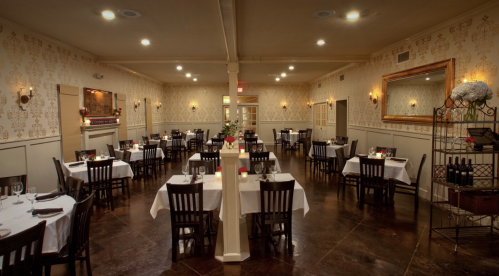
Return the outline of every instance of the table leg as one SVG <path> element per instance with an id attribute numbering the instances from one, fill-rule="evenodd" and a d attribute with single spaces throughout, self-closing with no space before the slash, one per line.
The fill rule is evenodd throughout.
<path id="1" fill-rule="evenodd" d="M 395 181 L 392 179 L 390 179 L 389 182 L 389 189 L 388 204 L 389 206 L 394 205 L 394 201 L 395 185 Z"/>

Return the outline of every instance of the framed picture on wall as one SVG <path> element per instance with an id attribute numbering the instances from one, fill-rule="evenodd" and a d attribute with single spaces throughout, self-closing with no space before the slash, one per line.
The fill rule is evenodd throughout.
<path id="1" fill-rule="evenodd" d="M 84 105 L 87 109 L 88 115 L 86 116 L 93 117 L 104 117 L 113 116 L 113 107 L 112 100 L 113 102 L 112 92 L 89 88 L 84 88 Z"/>

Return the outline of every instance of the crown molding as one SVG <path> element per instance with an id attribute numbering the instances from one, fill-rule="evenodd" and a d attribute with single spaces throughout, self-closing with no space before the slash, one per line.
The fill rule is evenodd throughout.
<path id="1" fill-rule="evenodd" d="M 18 23 L 12 21 L 2 17 L 0 17 L 0 24 L 8 26 L 12 28 L 23 32 L 32 36 L 49 42 L 58 45 L 74 52 L 91 58 L 95 60 L 96 56 L 93 54 L 79 48 L 66 43 L 62 41 L 37 31 Z"/>
<path id="2" fill-rule="evenodd" d="M 375 56 L 398 47 L 409 44 L 413 41 L 417 40 L 428 35 L 449 27 L 467 19 L 475 16 L 481 13 L 486 12 L 495 7 L 499 5 L 499 1 L 493 0 L 483 5 L 464 13 L 432 27 L 409 37 L 400 41 L 383 48 L 371 54 L 371 57 Z"/>

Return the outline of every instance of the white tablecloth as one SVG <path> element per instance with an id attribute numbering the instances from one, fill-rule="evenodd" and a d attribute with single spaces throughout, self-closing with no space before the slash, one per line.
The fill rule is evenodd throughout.
<path id="1" fill-rule="evenodd" d="M 220 209 L 221 204 L 222 200 L 222 184 L 221 180 L 215 181 L 215 175 L 204 175 L 203 194 L 203 210 L 207 211 L 211 210 Z M 162 209 L 170 209 L 169 203 L 168 194 L 166 183 L 175 184 L 188 184 L 191 182 L 183 182 L 186 176 L 182 175 L 174 175 L 161 187 L 157 193 L 156 197 L 151 208 L 150 212 L 153 218 L 156 218 L 158 211 Z M 197 183 L 201 183 L 201 179 L 195 182 Z M 190 179 L 189 175 L 186 179 Z"/>
<path id="2" fill-rule="evenodd" d="M 55 216 L 46 218 L 39 218 L 26 212 L 31 208 L 31 202 L 26 199 L 25 195 L 20 195 L 20 200 L 25 202 L 19 205 L 11 204 L 17 200 L 17 196 L 10 196 L 2 202 L 3 207 L 0 211 L 0 221 L 2 229 L 7 228 L 12 230 L 9 236 L 16 234 L 36 225 L 43 220 L 46 220 L 46 225 L 42 250 L 42 253 L 58 253 L 66 243 L 70 230 L 70 217 L 75 201 L 72 197 L 67 196 L 63 196 L 50 201 L 42 202 L 35 201 L 34 206 L 35 209 L 55 208 L 63 208 L 63 212 Z M 45 194 L 39 193 L 40 196 Z"/>
<path id="3" fill-rule="evenodd" d="M 247 182 L 240 182 L 239 185 L 240 192 L 241 214 L 256 213 L 261 211 L 260 192 L 260 182 L 256 180 L 257 175 L 249 175 Z M 203 209 L 204 211 L 219 209 L 220 210 L 220 220 L 223 216 L 222 207 L 222 184 L 220 180 L 216 181 L 214 175 L 204 175 L 203 194 Z M 304 217 L 309 210 L 309 207 L 303 187 L 295 180 L 295 185 L 293 199 L 293 210 L 302 209 L 304 210 Z M 168 193 L 165 185 L 161 187 L 157 194 L 150 211 L 153 218 L 156 218 L 158 211 L 162 209 L 169 209 Z M 185 176 L 181 175 L 174 175 L 166 183 L 177 184 L 188 184 L 188 182 L 183 182 Z M 293 180 L 294 179 L 291 174 L 287 173 L 285 174 L 277 174 L 276 177 L 277 181 Z"/>
<path id="4" fill-rule="evenodd" d="M 160 141 L 162 140 L 149 140 L 149 144 L 152 145 L 157 145 L 159 148 Z M 173 146 L 172 145 L 172 140 L 167 140 L 166 148 L 167 147 Z M 183 138 L 181 141 L 181 145 L 185 146 L 186 144 L 185 140 Z"/>
<path id="5" fill-rule="evenodd" d="M 348 144 L 344 144 L 346 145 L 330 145 L 326 146 L 326 156 L 329 157 L 336 157 L 336 149 L 343 147 L 345 156 L 349 156 L 350 149 L 350 145 Z M 309 156 L 312 157 L 313 157 L 313 147 L 312 145 L 309 152 Z"/>
<path id="6" fill-rule="evenodd" d="M 242 155 L 240 153 L 239 158 L 239 167 L 246 167 L 249 171 L 250 167 L 249 153 L 247 153 L 247 152 Z M 270 152 L 269 155 L 269 161 L 275 160 L 275 164 L 279 173 L 281 172 L 278 160 L 273 152 Z M 200 153 L 196 153 L 190 158 L 189 159 L 188 165 L 190 166 L 190 161 L 197 161 L 201 160 Z"/>
<path id="7" fill-rule="evenodd" d="M 131 155 L 130 161 L 135 161 L 142 160 L 143 158 L 143 150 L 137 149 L 138 150 L 130 149 Z M 162 150 L 158 148 L 156 151 L 156 157 L 159 158 L 161 157 L 163 159 L 165 156 Z M 116 158 L 121 159 L 122 159 L 124 151 L 119 150 L 115 150 L 115 152 Z M 113 170 L 114 172 L 114 168 L 113 166 Z"/>
<path id="8" fill-rule="evenodd" d="M 409 176 L 406 169 L 412 168 L 412 164 L 408 159 L 404 158 L 399 159 L 406 159 L 408 162 L 398 162 L 391 160 L 385 160 L 384 178 L 390 178 L 398 180 L 410 185 L 411 183 Z M 360 162 L 358 156 L 348 160 L 342 172 L 344 176 L 350 173 L 360 174 Z"/>
<path id="9" fill-rule="evenodd" d="M 298 141 L 299 137 L 299 133 L 297 132 L 292 132 L 294 133 L 290 133 L 290 144 L 292 145 Z M 279 139 L 281 138 L 281 132 L 277 132 L 276 135 L 278 140 Z"/>
<path id="10" fill-rule="evenodd" d="M 84 182 L 88 182 L 87 164 L 83 164 L 79 166 L 71 167 L 67 166 L 75 162 L 70 163 L 64 163 L 62 167 L 65 175 L 70 176 L 84 180 Z M 129 164 L 125 162 L 121 161 L 116 161 L 118 162 L 113 162 L 113 173 L 112 178 L 121 178 L 128 177 L 133 178 L 134 174 Z"/>

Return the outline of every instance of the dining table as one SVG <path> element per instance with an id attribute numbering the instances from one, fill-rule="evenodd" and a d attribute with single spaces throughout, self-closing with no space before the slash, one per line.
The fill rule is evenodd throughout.
<path id="1" fill-rule="evenodd" d="M 88 176 L 87 167 L 86 163 L 82 160 L 83 164 L 75 166 L 68 166 L 72 164 L 79 163 L 81 162 L 74 162 L 64 163 L 62 167 L 64 172 L 65 176 L 70 176 L 81 179 L 85 182 L 88 182 Z M 123 161 L 119 160 L 115 160 L 113 163 L 113 167 L 112 178 L 124 178 L 126 177 L 133 178 L 134 174 L 129 164 Z"/>
<path id="2" fill-rule="evenodd" d="M 245 167 L 249 170 L 251 162 L 250 161 L 248 152 L 246 152 L 242 154 L 239 154 L 239 168 L 244 167 Z M 278 172 L 280 173 L 281 171 L 279 164 L 279 162 L 277 158 L 273 152 L 269 152 L 269 161 L 274 161 L 276 167 Z M 201 157 L 200 153 L 196 153 L 189 158 L 188 166 L 190 167 L 190 162 L 193 161 L 200 161 Z"/>
<path id="3" fill-rule="evenodd" d="M 257 213 L 261 211 L 260 190 L 260 181 L 257 181 L 257 175 L 249 175 L 246 182 L 239 182 L 240 199 L 241 209 L 241 217 L 250 213 Z M 194 183 L 203 183 L 203 211 L 220 210 L 220 220 L 223 216 L 222 183 L 221 178 L 210 175 L 204 175 L 204 179 L 199 179 Z M 159 210 L 166 209 L 170 209 L 168 194 L 166 183 L 175 184 L 189 184 L 192 176 L 187 176 L 188 182 L 184 182 L 186 176 L 182 175 L 173 175 L 158 191 L 150 211 L 151 217 L 156 218 Z M 303 209 L 303 216 L 305 216 L 309 210 L 308 202 L 303 188 L 295 179 L 294 195 L 292 209 L 294 210 Z M 276 174 L 276 181 L 283 181 L 294 180 L 294 177 L 288 173 Z M 275 181 L 270 173 L 268 177 L 271 181 Z"/>
<path id="4" fill-rule="evenodd" d="M 30 228 L 45 220 L 46 224 L 42 249 L 42 254 L 53 253 L 58 253 L 66 245 L 68 237 L 70 233 L 71 216 L 75 201 L 72 197 L 65 195 L 41 201 L 34 201 L 34 209 L 58 208 L 62 208 L 63 212 L 41 215 L 33 215 L 27 211 L 31 209 L 31 202 L 26 199 L 25 195 L 19 195 L 23 204 L 14 205 L 13 203 L 17 201 L 17 196 L 10 196 L 1 201 L 2 207 L 0 211 L 0 229 L 10 229 L 8 236 L 14 235 Z M 47 195 L 44 193 L 38 193 L 38 196 Z M 3 260 L 3 257 L 0 257 L 0 264 Z M 13 256 L 10 261 L 14 261 Z"/>
<path id="5" fill-rule="evenodd" d="M 330 144 L 326 146 L 326 157 L 331 157 L 335 158 L 336 156 L 336 149 L 341 148 L 343 147 L 345 156 L 349 156 L 350 150 L 350 145 L 348 144 L 340 145 L 334 144 Z M 313 158 L 314 153 L 313 146 L 310 147 L 309 156 Z"/>
<path id="6" fill-rule="evenodd" d="M 413 167 L 413 166 L 408 158 L 395 158 L 393 157 L 389 159 L 385 159 L 384 178 L 389 179 L 389 204 L 393 206 L 394 202 L 395 180 L 406 184 L 411 186 L 411 181 L 407 171 Z M 348 159 L 342 172 L 343 175 L 346 176 L 350 174 L 356 175 L 360 175 L 360 160 L 358 156 Z M 367 156 L 362 158 L 368 158 Z"/>
<path id="7" fill-rule="evenodd" d="M 131 152 L 130 162 L 134 161 L 143 160 L 143 150 L 139 148 L 140 149 L 129 149 L 127 150 Z M 115 149 L 115 154 L 116 158 L 121 159 L 123 158 L 124 150 L 121 150 Z M 163 159 L 165 156 L 163 152 L 160 148 L 157 148 L 156 153 L 156 157 L 159 158 Z"/>
<path id="8" fill-rule="evenodd" d="M 290 145 L 293 146 L 299 139 L 299 132 L 291 132 L 291 130 L 289 134 L 290 138 L 289 136 Z M 281 132 L 278 132 L 276 133 L 277 139 L 281 139 Z"/>

